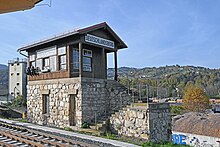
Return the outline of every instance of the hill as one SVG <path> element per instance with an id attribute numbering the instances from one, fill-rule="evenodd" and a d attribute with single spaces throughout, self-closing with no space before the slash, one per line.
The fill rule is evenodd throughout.
<path id="1" fill-rule="evenodd" d="M 165 91 L 168 92 L 168 96 L 173 96 L 172 93 L 179 93 L 179 95 L 181 95 L 184 88 L 189 82 L 191 82 L 203 88 L 209 96 L 220 96 L 220 69 L 213 69 L 201 67 L 189 66 L 184 66 L 174 65 L 172 66 L 156 67 L 136 68 L 122 67 L 118 69 L 118 75 L 121 82 L 123 84 L 128 87 L 128 86 L 140 84 L 145 85 L 147 85 L 155 88 L 156 87 L 165 88 L 164 92 Z M 109 70 L 108 68 L 108 78 L 113 78 L 114 73 L 114 69 L 110 68 Z"/>
<path id="2" fill-rule="evenodd" d="M 5 65 L 0 64 L 0 89 L 2 90 L 6 90 L 8 87 L 8 67 Z"/>
<path id="3" fill-rule="evenodd" d="M 0 64 L 0 70 L 6 70 L 8 67 L 6 65 Z"/>

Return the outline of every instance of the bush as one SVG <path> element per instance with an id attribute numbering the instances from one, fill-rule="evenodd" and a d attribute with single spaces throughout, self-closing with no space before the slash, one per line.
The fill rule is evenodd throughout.
<path id="1" fill-rule="evenodd" d="M 73 131 L 73 129 L 69 127 L 64 127 L 63 129 L 66 131 Z"/>
<path id="2" fill-rule="evenodd" d="M 16 98 L 12 100 L 11 106 L 16 108 L 21 107 L 26 107 L 27 103 L 26 97 L 25 99 L 23 96 L 17 96 Z"/>
<path id="3" fill-rule="evenodd" d="M 90 124 L 86 122 L 84 122 L 81 127 L 82 128 L 90 128 Z"/>
<path id="4" fill-rule="evenodd" d="M 195 111 L 200 112 L 198 111 L 203 111 L 209 108 L 209 98 L 201 87 L 199 87 L 191 84 L 189 85 L 185 88 L 183 99 L 183 103 L 184 109 L 191 111 Z"/>
<path id="5" fill-rule="evenodd" d="M 184 109 L 183 106 L 171 106 L 171 113 L 175 115 L 179 115 L 183 113 Z"/>

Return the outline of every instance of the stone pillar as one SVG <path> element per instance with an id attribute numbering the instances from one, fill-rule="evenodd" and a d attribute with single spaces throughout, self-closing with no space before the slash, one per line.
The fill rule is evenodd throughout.
<path id="1" fill-rule="evenodd" d="M 79 42 L 79 77 L 82 77 L 83 75 L 83 53 L 82 42 Z"/>
<path id="2" fill-rule="evenodd" d="M 117 67 L 118 69 L 117 64 L 117 47 L 114 52 L 114 61 L 115 69 L 115 73 L 114 80 L 116 80 L 117 82 L 118 78 L 118 74 Z"/>

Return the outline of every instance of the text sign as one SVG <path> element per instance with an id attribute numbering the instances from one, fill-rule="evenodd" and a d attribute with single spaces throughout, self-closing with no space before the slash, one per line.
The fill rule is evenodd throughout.
<path id="1" fill-rule="evenodd" d="M 91 43 L 103 46 L 114 49 L 115 46 L 113 41 L 98 37 L 93 35 L 87 34 L 85 37 L 85 41 Z"/>

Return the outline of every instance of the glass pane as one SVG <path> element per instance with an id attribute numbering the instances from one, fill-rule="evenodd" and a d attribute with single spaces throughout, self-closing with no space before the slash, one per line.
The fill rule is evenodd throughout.
<path id="1" fill-rule="evenodd" d="M 91 58 L 87 57 L 83 57 L 83 64 L 86 64 L 91 65 Z"/>
<path id="2" fill-rule="evenodd" d="M 62 56 L 60 56 L 60 64 L 65 64 L 66 62 L 66 55 Z"/>
<path id="3" fill-rule="evenodd" d="M 65 70 L 66 68 L 66 64 L 62 64 L 60 67 L 61 70 Z"/>
<path id="4" fill-rule="evenodd" d="M 74 62 L 73 67 L 73 69 L 79 69 L 79 62 Z"/>
<path id="5" fill-rule="evenodd" d="M 59 48 L 58 49 L 58 55 L 66 54 L 66 47 L 61 47 Z"/>
<path id="6" fill-rule="evenodd" d="M 38 59 L 37 61 L 36 59 L 36 67 L 38 67 L 41 71 L 42 69 L 42 59 Z"/>
<path id="7" fill-rule="evenodd" d="M 49 58 L 45 58 L 44 60 L 43 58 L 43 70 L 49 70 L 50 68 L 49 64 L 50 64 L 49 60 L 50 62 Z"/>
<path id="8" fill-rule="evenodd" d="M 33 54 L 29 56 L 30 61 L 35 61 L 35 54 Z"/>
<path id="9" fill-rule="evenodd" d="M 60 56 L 59 58 L 60 70 L 62 70 L 66 69 L 66 55 L 62 55 L 64 56 Z"/>
<path id="10" fill-rule="evenodd" d="M 83 52 L 83 56 L 92 57 L 92 51 L 90 50 L 84 49 Z"/>
<path id="11" fill-rule="evenodd" d="M 50 67 L 51 71 L 56 71 L 56 56 L 52 56 L 51 58 L 50 56 Z"/>
<path id="12" fill-rule="evenodd" d="M 91 69 L 92 65 L 90 64 L 92 64 L 91 59 L 90 57 L 83 57 L 83 71 L 93 71 Z"/>
<path id="13" fill-rule="evenodd" d="M 73 52 L 73 58 L 72 56 L 73 60 L 73 69 L 77 69 L 78 71 L 79 67 L 79 50 L 78 49 L 74 49 Z"/>
<path id="14" fill-rule="evenodd" d="M 34 62 L 30 62 L 32 63 L 30 64 L 32 68 L 33 65 L 34 69 L 36 67 L 35 63 L 37 63 L 33 61 Z"/>

